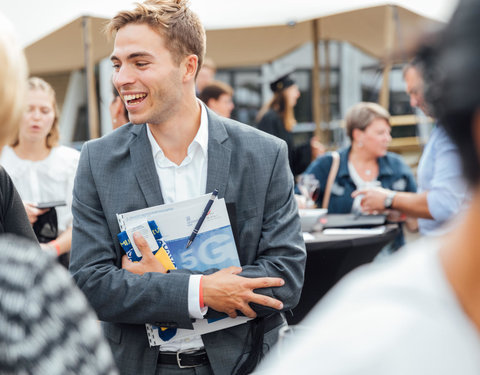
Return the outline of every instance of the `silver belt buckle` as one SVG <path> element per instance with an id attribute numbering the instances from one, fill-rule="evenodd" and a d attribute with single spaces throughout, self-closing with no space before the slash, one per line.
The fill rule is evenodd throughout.
<path id="1" fill-rule="evenodd" d="M 198 349 L 188 349 L 184 350 L 181 350 L 176 352 L 176 354 L 177 364 L 179 368 L 190 368 L 197 367 L 197 365 L 182 365 L 181 362 L 180 354 L 184 354 L 182 353 L 188 354 L 192 354 L 198 351 Z"/>

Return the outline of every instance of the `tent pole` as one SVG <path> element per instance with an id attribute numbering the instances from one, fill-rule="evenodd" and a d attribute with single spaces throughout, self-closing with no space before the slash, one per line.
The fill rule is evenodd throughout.
<path id="1" fill-rule="evenodd" d="M 85 63 L 85 67 L 87 86 L 88 119 L 89 137 L 91 139 L 100 137 L 99 130 L 99 125 L 98 110 L 96 88 L 95 72 L 94 68 L 95 66 L 93 58 L 92 47 L 91 18 L 88 16 L 83 16 L 82 21 L 84 45 Z"/>
<path id="2" fill-rule="evenodd" d="M 325 85 L 323 97 L 324 111 L 324 121 L 328 123 L 331 121 L 330 114 L 330 65 L 329 44 L 329 40 L 325 40 L 324 43 L 325 66 Z"/>
<path id="3" fill-rule="evenodd" d="M 383 76 L 382 85 L 379 97 L 379 104 L 388 110 L 389 106 L 390 95 L 389 86 L 389 76 L 393 66 L 392 60 L 392 56 L 394 45 L 394 37 L 395 29 L 394 6 L 390 5 L 386 7 L 386 11 L 385 15 L 386 19 L 385 26 L 385 36 L 386 40 L 385 47 L 385 63 L 383 71 Z"/>
<path id="4" fill-rule="evenodd" d="M 321 120 L 322 115 L 321 106 L 321 94 L 319 74 L 319 64 L 319 50 L 318 46 L 319 42 L 319 26 L 320 20 L 315 18 L 312 22 L 312 34 L 313 52 L 314 64 L 312 72 L 312 102 L 313 118 L 315 125 L 315 135 L 319 137 L 322 142 L 324 141 L 321 129 Z"/>

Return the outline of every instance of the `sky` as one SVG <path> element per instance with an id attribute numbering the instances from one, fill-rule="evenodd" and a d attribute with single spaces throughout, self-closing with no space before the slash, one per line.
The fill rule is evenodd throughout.
<path id="1" fill-rule="evenodd" d="M 300 21 L 324 15 L 332 14 L 348 10 L 389 3 L 401 5 L 413 11 L 438 20 L 447 21 L 457 2 L 456 0 L 393 0 L 389 1 L 371 0 L 338 0 L 334 1 L 318 0 L 190 0 L 191 8 L 197 13 L 207 29 L 215 29 L 279 24 L 283 24 L 293 21 Z M 0 0 L 0 10 L 13 24 L 19 35 L 20 44 L 26 46 L 82 15 L 110 17 L 120 10 L 133 8 L 134 1 L 130 0 L 19 0 Z"/>

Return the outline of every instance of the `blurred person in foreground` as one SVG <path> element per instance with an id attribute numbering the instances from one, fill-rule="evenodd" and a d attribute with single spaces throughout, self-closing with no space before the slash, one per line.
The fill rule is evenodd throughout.
<path id="1" fill-rule="evenodd" d="M 326 296 L 302 324 L 308 329 L 306 334 L 288 343 L 288 350 L 281 359 L 272 355 L 269 369 L 261 374 L 296 373 L 349 374 L 448 375 L 454 374 L 476 375 L 480 373 L 480 195 L 480 73 L 480 3 L 476 0 L 461 0 L 448 25 L 432 47 L 425 47 L 424 58 L 433 74 L 426 81 L 427 97 L 439 122 L 459 149 L 464 175 L 472 191 L 472 199 L 466 212 L 450 232 L 440 237 L 425 237 L 410 245 L 383 264 L 372 264 L 350 274 Z"/>
<path id="2" fill-rule="evenodd" d="M 361 189 L 353 193 L 354 197 L 363 196 L 362 207 L 365 212 L 381 211 L 387 208 L 386 204 L 399 211 L 411 217 L 418 218 L 418 225 L 421 235 L 439 235 L 448 231 L 449 223 L 453 223 L 453 218 L 461 211 L 463 206 L 468 202 L 469 194 L 466 183 L 461 173 L 461 165 L 458 148 L 452 141 L 443 128 L 437 124 L 432 131 L 429 140 L 425 146 L 418 166 L 417 173 L 418 188 L 417 192 L 397 192 L 391 189 L 379 188 L 365 190 Z M 406 90 L 410 97 L 410 105 L 420 109 L 427 115 L 431 115 L 431 111 L 424 98 L 424 76 L 428 73 L 428 69 L 422 60 L 416 58 L 404 68 L 404 79 L 406 83 Z"/>
<path id="3" fill-rule="evenodd" d="M 0 374 L 25 374 L 48 375 L 79 374 L 85 375 L 116 374 L 110 350 L 103 337 L 95 315 L 89 307 L 82 293 L 76 288 L 68 274 L 54 259 L 50 254 L 40 250 L 22 204 L 4 170 L 0 167 L 0 209 L 0 295 Z M 26 62 L 9 21 L 0 15 L 0 144 L 5 144 L 9 135 L 14 134 L 24 112 L 27 76 Z M 13 234 L 3 232 L 11 232 L 28 238 L 17 237 Z M 5 189 L 4 181 L 8 181 L 8 190 Z M 16 231 L 12 226 L 19 226 Z M 23 232 L 19 229 L 23 226 Z"/>
<path id="4" fill-rule="evenodd" d="M 283 140 L 287 143 L 289 156 L 289 162 L 290 168 L 294 176 L 301 174 L 314 159 L 324 153 L 325 149 L 316 136 L 312 137 L 309 142 L 298 145 L 294 145 L 294 136 L 292 131 L 297 122 L 294 115 L 294 108 L 300 95 L 298 87 L 289 73 L 277 79 L 270 84 L 273 95 L 272 99 L 266 103 L 257 115 L 258 129 L 273 135 Z"/>
<path id="5" fill-rule="evenodd" d="M 379 186 L 394 191 L 416 192 L 416 185 L 414 177 L 410 169 L 399 155 L 387 151 L 392 139 L 391 134 L 390 116 L 389 112 L 376 103 L 362 102 L 350 108 L 346 115 L 346 130 L 351 142 L 350 146 L 339 151 L 340 161 L 339 168 L 331 192 L 328 208 L 328 213 L 356 213 L 361 211 L 360 203 L 361 197 L 354 199 L 351 195 L 353 191 Z M 316 201 L 318 208 L 322 206 L 327 180 L 332 164 L 332 154 L 328 153 L 314 160 L 303 174 L 313 174 L 320 184 Z M 397 249 L 404 244 L 403 232 L 395 241 L 393 248 Z M 398 213 L 392 212 L 391 217 L 398 218 Z M 385 209 L 391 209 L 390 205 L 386 205 Z"/>
<path id="6" fill-rule="evenodd" d="M 0 28 L 5 32 L 0 32 L 0 147 L 7 143 L 12 136 L 16 132 L 23 113 L 25 101 L 25 86 L 27 71 L 25 59 L 16 43 L 11 26 L 7 19 L 0 12 Z M 30 224 L 20 197 L 10 177 L 2 166 L 0 166 L 0 233 L 12 233 L 29 239 L 36 242 L 36 236 Z"/>
<path id="7" fill-rule="evenodd" d="M 126 108 L 122 99 L 118 93 L 114 86 L 112 91 L 113 95 L 113 98 L 109 106 L 109 109 L 112 121 L 112 126 L 113 130 L 114 130 L 123 125 L 129 122 L 128 117 L 128 112 Z"/>
<path id="8" fill-rule="evenodd" d="M 244 124 L 219 116 L 205 106 L 195 95 L 195 77 L 204 57 L 206 44 L 205 31 L 198 17 L 189 8 L 186 0 L 150 0 L 137 4 L 133 10 L 120 11 L 109 23 L 107 29 L 114 38 L 114 48 L 111 58 L 114 69 L 112 80 L 123 99 L 129 112 L 130 123 L 99 139 L 86 142 L 83 147 L 75 183 L 73 204 L 74 224 L 70 272 L 99 315 L 119 368 L 125 374 L 245 374 L 251 372 L 261 357 L 277 341 L 278 331 L 287 323 L 283 312 L 297 305 L 303 281 L 306 254 L 302 237 L 285 142 Z M 218 196 L 236 207 L 237 249 L 241 266 L 200 272 L 184 269 L 166 271 L 141 236 L 133 238 L 143 253 L 142 261 L 129 262 L 116 236 L 119 232 L 118 213 L 194 198 L 212 191 L 218 187 Z M 160 327 L 193 329 L 192 319 L 215 319 L 228 316 L 233 318 L 241 314 L 255 319 L 243 324 L 150 347 L 144 323 L 152 323 Z M 222 243 L 210 243 L 209 253 L 220 254 Z"/>
<path id="9" fill-rule="evenodd" d="M 68 261 L 72 235 L 72 218 L 71 207 L 73 184 L 80 153 L 75 149 L 59 145 L 59 114 L 57 106 L 55 93 L 50 84 L 38 77 L 30 77 L 28 83 L 26 109 L 18 130 L 9 146 L 5 146 L 2 150 L 0 158 L 0 163 L 10 175 L 24 204 L 30 222 L 34 228 L 43 249 L 53 251 L 64 266 L 68 267 Z M 40 209 L 36 207 L 38 203 L 49 202 L 64 201 L 66 205 L 56 207 Z"/>
<path id="10" fill-rule="evenodd" d="M 227 118 L 231 118 L 231 113 L 234 108 L 233 97 L 233 88 L 229 85 L 225 83 L 219 81 L 215 81 L 204 87 L 198 98 L 203 101 L 209 108 L 219 115 Z"/>

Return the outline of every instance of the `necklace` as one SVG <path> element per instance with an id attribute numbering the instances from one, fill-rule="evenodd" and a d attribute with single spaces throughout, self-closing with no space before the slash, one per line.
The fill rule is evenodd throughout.
<path id="1" fill-rule="evenodd" d="M 372 171 L 370 169 L 366 169 L 365 172 L 366 175 L 369 176 L 371 175 Z"/>

